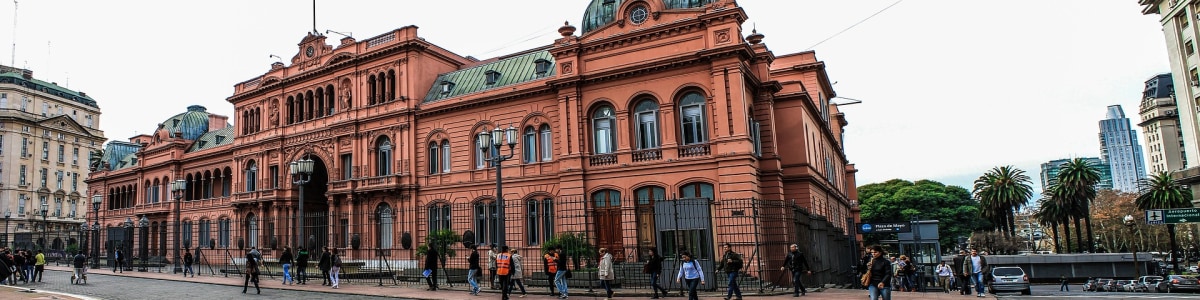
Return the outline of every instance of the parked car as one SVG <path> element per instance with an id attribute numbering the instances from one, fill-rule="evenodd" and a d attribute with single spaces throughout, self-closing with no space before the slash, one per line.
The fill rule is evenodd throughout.
<path id="1" fill-rule="evenodd" d="M 1093 279 L 1089 279 L 1088 281 L 1083 284 L 1082 289 L 1084 291 L 1096 291 L 1097 285 L 1097 280 Z"/>
<path id="2" fill-rule="evenodd" d="M 1113 291 L 1111 288 L 1112 285 L 1114 280 L 1113 279 L 1101 278 L 1102 279 L 1097 279 L 1095 291 L 1100 292 L 1106 292 Z"/>
<path id="3" fill-rule="evenodd" d="M 1151 287 L 1155 287 L 1163 278 L 1162 276 L 1143 276 L 1138 279 L 1138 281 L 1141 286 L 1143 292 L 1148 292 Z"/>
<path id="4" fill-rule="evenodd" d="M 1200 272 L 1200 267 L 1196 266 L 1197 265 L 1187 266 L 1187 271 L 1193 273 L 1197 273 L 1199 270 Z"/>
<path id="5" fill-rule="evenodd" d="M 1134 282 L 1131 280 L 1116 280 L 1114 283 L 1113 290 L 1115 291 L 1126 292 L 1130 290 L 1130 286 L 1129 285 Z"/>
<path id="6" fill-rule="evenodd" d="M 1169 293 L 1179 291 L 1200 291 L 1200 279 L 1194 276 L 1176 275 L 1169 275 L 1157 284 L 1156 288 L 1156 292 L 1164 292 Z"/>
<path id="7" fill-rule="evenodd" d="M 989 290 L 992 294 L 999 292 L 1011 292 L 1015 291 L 1019 292 L 1023 295 L 1030 295 L 1031 291 L 1028 277 L 1021 267 L 1010 266 L 1012 267 L 994 267 L 992 270 L 992 281 L 989 286 Z"/>

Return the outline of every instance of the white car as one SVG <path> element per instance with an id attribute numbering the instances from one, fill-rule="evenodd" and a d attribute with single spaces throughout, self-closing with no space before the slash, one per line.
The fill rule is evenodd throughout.
<path id="1" fill-rule="evenodd" d="M 1199 266 L 1193 265 L 1194 266 L 1189 266 L 1187 269 L 1188 272 L 1197 273 L 1200 268 Z"/>

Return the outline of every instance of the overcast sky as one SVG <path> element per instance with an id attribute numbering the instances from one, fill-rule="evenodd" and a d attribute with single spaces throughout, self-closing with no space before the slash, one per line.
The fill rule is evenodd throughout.
<path id="1" fill-rule="evenodd" d="M 931 179 L 969 188 L 973 180 L 991 167 L 1011 164 L 1027 171 L 1037 184 L 1040 163 L 1059 158 L 1099 156 L 1098 125 L 1107 105 L 1120 104 L 1135 125 L 1142 83 L 1155 74 L 1169 72 L 1163 35 L 1156 15 L 1142 16 L 1136 0 L 1007 1 L 889 0 L 819 1 L 739 0 L 751 19 L 744 25 L 766 35 L 764 42 L 777 56 L 812 49 L 826 64 L 838 95 L 864 102 L 842 107 L 848 118 L 846 154 L 857 165 L 859 185 L 899 178 L 908 180 Z M 15 31 L 12 26 L 14 3 L 0 3 L 0 62 L 34 70 L 35 77 L 87 93 L 99 102 L 103 116 L 100 124 L 109 139 L 125 140 L 138 133 L 149 133 L 161 122 L 192 104 L 206 105 L 210 112 L 232 116 L 232 105 L 224 100 L 232 94 L 234 84 L 265 74 L 277 54 L 287 62 L 297 53 L 297 43 L 314 28 L 312 1 L 112 1 L 18 0 Z M 421 37 L 456 53 L 484 59 L 550 44 L 564 20 L 578 26 L 588 0 L 456 1 L 317 1 L 316 30 L 351 34 L 360 41 L 403 26 L 418 25 Z M 857 23 L 893 4 L 889 9 L 852 28 Z M 330 33 L 329 44 L 342 37 Z"/>

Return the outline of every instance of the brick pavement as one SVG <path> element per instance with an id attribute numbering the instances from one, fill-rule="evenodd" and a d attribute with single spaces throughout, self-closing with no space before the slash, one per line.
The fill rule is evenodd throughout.
<path id="1" fill-rule="evenodd" d="M 318 292 L 336 299 L 338 294 L 353 295 L 396 297 L 410 299 L 428 299 L 475 298 L 468 295 L 461 285 L 450 288 L 446 287 L 438 291 L 426 291 L 423 287 L 386 285 L 342 284 L 338 290 L 320 284 L 318 280 L 316 284 L 300 285 L 282 285 L 280 280 L 273 280 L 263 277 L 261 285 L 265 290 L 280 290 Z M 100 269 L 97 274 L 119 277 L 131 277 L 172 281 L 184 283 L 188 282 L 241 287 L 244 278 L 237 276 L 209 276 L 183 277 L 179 274 L 129 271 L 122 273 L 110 273 L 109 270 Z M 804 297 L 794 298 L 789 294 L 755 295 L 747 293 L 745 298 L 752 299 L 827 299 L 834 300 L 849 299 L 860 300 L 868 298 L 865 290 L 834 289 L 812 290 Z M 900 300 L 981 299 L 976 297 L 934 292 L 926 293 L 905 293 L 895 292 L 891 299 Z M 523 298 L 514 297 L 514 299 L 545 300 L 558 299 L 546 294 L 545 288 L 532 288 L 529 292 L 538 291 Z M 649 299 L 649 294 L 640 291 L 636 293 L 627 293 L 617 290 L 614 296 L 618 299 Z M 602 293 L 589 294 L 583 289 L 572 289 L 572 299 L 602 299 Z M 701 299 L 722 299 L 725 293 L 707 292 L 701 294 Z M 487 299 L 500 297 L 497 293 L 487 290 L 477 298 Z M 46 266 L 47 272 L 53 271 L 70 272 L 66 266 Z M 983 299 L 996 299 L 991 294 Z M 674 298 L 687 299 L 680 297 L 669 297 Z"/>

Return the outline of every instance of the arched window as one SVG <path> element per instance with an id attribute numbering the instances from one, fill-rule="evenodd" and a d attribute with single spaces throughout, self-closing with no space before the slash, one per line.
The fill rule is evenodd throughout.
<path id="1" fill-rule="evenodd" d="M 377 172 L 376 176 L 392 175 L 391 165 L 392 157 L 392 145 L 387 137 L 380 137 L 376 145 L 376 168 Z"/>
<path id="2" fill-rule="evenodd" d="M 395 95 L 396 91 L 396 72 L 393 70 L 389 70 L 387 74 L 387 92 L 386 97 L 387 101 L 390 101 L 396 99 Z"/>
<path id="3" fill-rule="evenodd" d="M 248 192 L 256 191 L 257 185 L 257 167 L 255 161 L 251 160 L 247 164 L 245 171 L 245 191 Z"/>
<path id="4" fill-rule="evenodd" d="M 451 229 L 451 208 L 449 204 L 445 203 L 436 203 L 430 205 L 428 214 L 429 220 L 429 231 L 430 233 L 445 229 L 446 230 Z"/>
<path id="5" fill-rule="evenodd" d="M 540 145 L 541 157 L 542 161 L 547 161 L 547 162 L 552 160 L 552 147 L 553 139 L 552 139 L 550 126 L 547 124 L 543 124 L 540 129 Z"/>
<path id="6" fill-rule="evenodd" d="M 697 198 L 714 199 L 714 192 L 713 185 L 706 183 L 700 182 L 698 183 L 693 183 L 687 184 L 681 187 L 680 194 L 682 198 Z"/>
<path id="7" fill-rule="evenodd" d="M 540 216 L 539 209 L 539 202 L 536 200 L 530 200 L 526 202 L 527 216 L 526 218 L 527 224 L 526 232 L 528 245 L 537 245 L 541 240 L 539 234 L 539 230 L 540 224 L 539 220 Z"/>
<path id="8" fill-rule="evenodd" d="M 475 226 L 475 241 L 477 245 L 484 245 L 496 242 L 495 236 L 498 223 L 498 216 L 496 202 L 489 200 L 476 202 L 474 206 Z"/>
<path id="9" fill-rule="evenodd" d="M 315 102 L 316 110 L 316 117 L 321 118 L 319 117 L 324 117 L 326 112 L 325 107 L 325 93 L 323 87 L 318 87 L 315 94 L 316 98 L 316 104 Z"/>
<path id="10" fill-rule="evenodd" d="M 596 208 L 611 207 L 620 207 L 620 198 L 621 196 L 619 191 L 609 189 L 605 189 L 593 193 L 592 197 Z"/>
<path id="11" fill-rule="evenodd" d="M 315 112 L 314 99 L 313 91 L 310 90 L 306 92 L 305 99 L 305 113 L 304 120 L 310 120 L 314 119 Z"/>
<path id="12" fill-rule="evenodd" d="M 492 147 L 487 147 L 488 150 L 482 149 L 478 147 L 480 138 L 478 134 L 475 134 L 473 139 L 475 142 L 471 144 L 475 154 L 474 156 L 476 169 L 484 169 L 489 167 L 489 156 L 493 156 L 498 155 L 498 148 Z M 484 152 L 486 151 L 490 152 L 490 154 Z"/>
<path id="13" fill-rule="evenodd" d="M 635 118 L 637 126 L 636 135 L 637 133 L 637 145 L 638 149 L 653 149 L 658 148 L 660 144 L 659 139 L 659 124 L 657 119 L 658 113 L 658 103 L 652 99 L 646 99 L 639 102 L 635 107 Z"/>
<path id="14" fill-rule="evenodd" d="M 290 95 L 287 99 L 286 103 L 287 117 L 287 124 L 290 124 L 295 123 L 294 99 L 291 95 Z"/>
<path id="15" fill-rule="evenodd" d="M 523 136 L 522 147 L 522 158 L 524 163 L 530 163 L 537 162 L 537 153 L 538 149 L 537 144 L 537 133 L 533 127 L 531 126 L 525 128 Z"/>
<path id="16" fill-rule="evenodd" d="M 685 95 L 680 102 L 679 110 L 681 131 L 682 144 L 686 145 L 693 144 L 707 143 L 707 137 L 705 113 L 705 97 L 698 93 L 692 92 Z"/>
<path id="17" fill-rule="evenodd" d="M 326 96 L 325 98 L 326 100 L 326 106 L 327 111 L 326 115 L 333 115 L 336 110 L 335 109 L 334 99 L 335 95 L 334 90 L 334 85 L 330 84 L 326 86 L 325 92 Z"/>
<path id="18" fill-rule="evenodd" d="M 451 151 L 450 144 L 448 140 L 443 140 L 441 144 L 442 150 L 441 160 L 442 164 L 442 172 L 451 172 Z"/>
<path id="19" fill-rule="evenodd" d="M 440 158 L 441 148 L 436 142 L 430 142 L 428 155 L 429 157 L 429 164 L 428 166 L 429 170 L 429 174 L 438 174 L 441 170 Z"/>
<path id="20" fill-rule="evenodd" d="M 259 236 L 258 220 L 254 214 L 248 214 L 246 224 L 247 247 L 258 247 L 258 234 Z"/>
<path id="21" fill-rule="evenodd" d="M 616 133 L 614 112 L 611 106 L 606 105 L 599 108 L 592 114 L 593 136 L 593 141 L 595 154 L 606 154 L 615 152 L 616 148 L 615 142 L 616 140 Z"/>
<path id="22" fill-rule="evenodd" d="M 378 226 L 377 235 L 378 246 L 383 249 L 390 249 L 393 244 L 393 232 L 394 216 L 390 207 L 385 202 L 377 207 L 376 214 Z"/>

